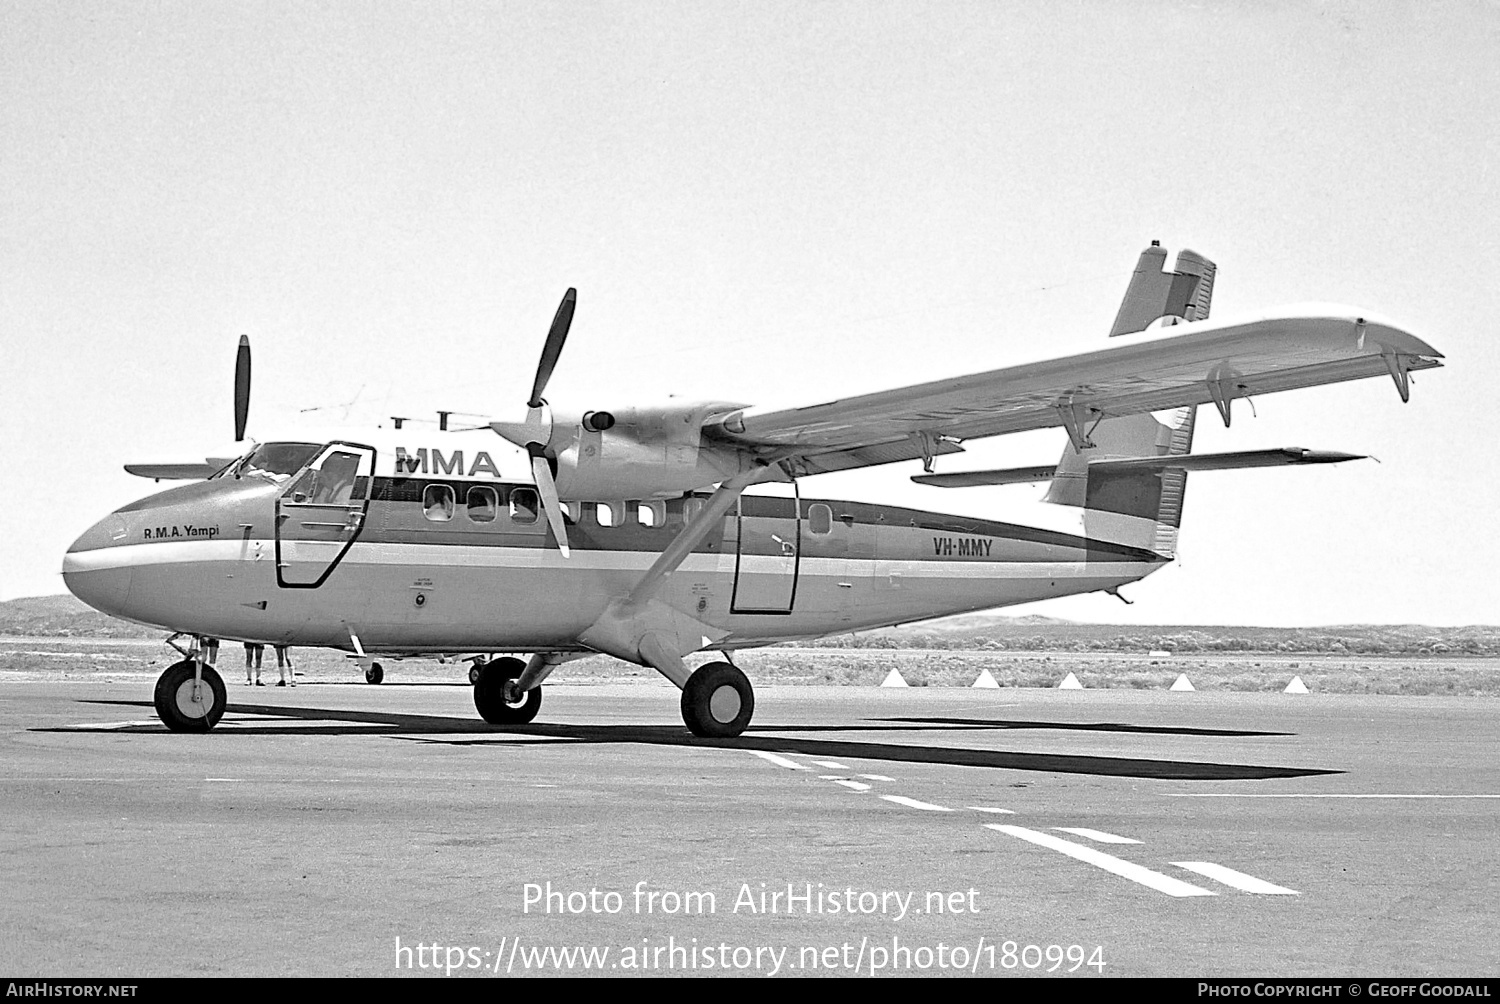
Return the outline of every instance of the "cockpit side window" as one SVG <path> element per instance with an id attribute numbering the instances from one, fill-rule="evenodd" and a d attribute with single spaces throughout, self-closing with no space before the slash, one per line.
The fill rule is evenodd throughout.
<path id="1" fill-rule="evenodd" d="M 356 477 L 360 464 L 360 456 L 354 453 L 344 452 L 335 452 L 324 459 L 320 470 L 313 502 L 324 504 L 348 504 L 351 499 Z"/>

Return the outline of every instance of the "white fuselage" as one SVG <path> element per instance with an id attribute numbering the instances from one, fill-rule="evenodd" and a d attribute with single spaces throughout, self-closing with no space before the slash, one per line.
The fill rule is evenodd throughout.
<path id="1" fill-rule="evenodd" d="M 350 649 L 356 636 L 365 651 L 401 654 L 586 650 L 580 638 L 613 601 L 628 593 L 701 505 L 699 498 L 569 504 L 569 557 L 562 556 L 537 508 L 524 457 L 486 432 L 425 437 L 438 445 L 406 446 L 387 431 L 372 445 L 351 498 L 320 505 L 289 477 L 223 476 L 159 493 L 109 515 L 79 539 L 64 559 L 64 580 L 76 595 L 103 612 L 166 629 L 228 640 Z M 840 501 L 746 496 L 672 573 L 657 599 L 716 631 L 709 648 L 730 649 L 831 634 L 1114 587 L 1143 577 L 1166 561 L 1151 550 L 1078 535 L 915 510 Z"/>

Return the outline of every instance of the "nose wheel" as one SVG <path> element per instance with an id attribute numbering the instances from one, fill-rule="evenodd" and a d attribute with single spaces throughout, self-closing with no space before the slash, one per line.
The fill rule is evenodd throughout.
<path id="1" fill-rule="evenodd" d="M 748 725 L 754 712 L 754 696 L 751 684 L 742 672 L 727 662 L 714 662 L 701 667 L 692 674 L 681 693 L 681 710 L 685 724 L 694 735 L 709 738 L 728 738 L 740 735 Z"/>
<path id="2" fill-rule="evenodd" d="M 479 666 L 473 688 L 474 703 L 480 715 L 486 722 L 499 725 L 527 724 L 534 719 L 540 708 L 542 697 L 540 686 L 518 693 L 514 685 L 526 667 L 521 660 L 513 658 L 501 658 Z"/>
<path id="3" fill-rule="evenodd" d="M 226 689 L 221 678 L 213 668 L 205 665 L 195 677 L 196 666 L 193 660 L 184 660 L 168 667 L 159 678 L 154 691 L 154 704 L 158 715 L 169 730 L 181 732 L 206 732 L 216 725 L 224 713 L 227 703 Z"/>

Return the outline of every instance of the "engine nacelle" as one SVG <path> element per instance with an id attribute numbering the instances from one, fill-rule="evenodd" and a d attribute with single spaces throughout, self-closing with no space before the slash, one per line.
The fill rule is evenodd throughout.
<path id="1" fill-rule="evenodd" d="M 560 499 L 587 501 L 596 500 L 665 498 L 708 487 L 753 467 L 755 458 L 743 452 L 704 442 L 703 427 L 745 407 L 731 402 L 671 401 L 661 405 L 571 413 L 554 411 L 547 452 L 556 458 L 556 483 Z"/>

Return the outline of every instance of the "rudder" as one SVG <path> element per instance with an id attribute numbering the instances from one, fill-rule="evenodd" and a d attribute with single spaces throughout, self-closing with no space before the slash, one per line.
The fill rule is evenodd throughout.
<path id="1" fill-rule="evenodd" d="M 1103 419 L 1087 433 L 1094 446 L 1081 451 L 1066 446 L 1044 500 L 1084 508 L 1087 535 L 1147 549 L 1170 559 L 1175 554 L 1184 501 L 1187 472 L 1181 469 L 1119 471 L 1110 473 L 1088 470 L 1092 461 L 1187 454 L 1191 450 L 1197 407 L 1186 407 L 1163 415 L 1143 414 Z M 1210 310 L 1216 267 L 1211 261 L 1187 249 L 1178 253 L 1172 272 L 1164 269 L 1167 252 L 1154 241 L 1141 255 L 1110 332 L 1110 337 L 1137 333 L 1156 323 L 1171 324 L 1206 319 Z"/>

